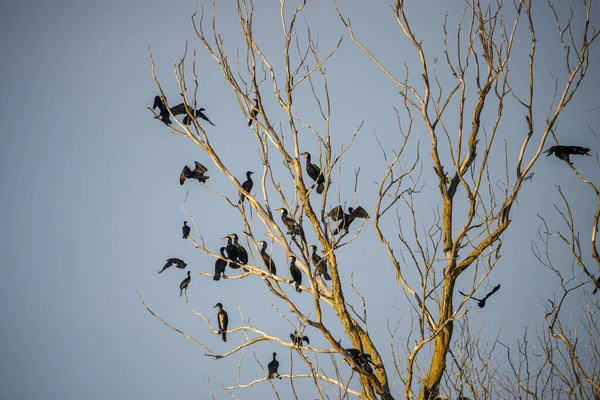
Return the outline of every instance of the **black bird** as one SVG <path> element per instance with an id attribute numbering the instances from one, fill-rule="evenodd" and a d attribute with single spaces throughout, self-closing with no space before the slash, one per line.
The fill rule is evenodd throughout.
<path id="1" fill-rule="evenodd" d="M 348 208 L 348 213 L 345 213 L 342 206 L 338 206 L 332 209 L 328 214 L 331 219 L 335 221 L 340 221 L 337 229 L 333 232 L 334 236 L 344 229 L 347 234 L 350 224 L 357 218 L 363 218 L 368 219 L 369 215 L 366 210 L 359 206 L 355 209 L 351 207 Z"/>
<path id="2" fill-rule="evenodd" d="M 600 277 L 598 278 L 596 278 L 596 282 L 594 291 L 592 293 L 594 296 L 599 289 L 600 291 Z"/>
<path id="3" fill-rule="evenodd" d="M 320 168 L 316 165 L 311 163 L 311 156 L 308 152 L 304 152 L 299 155 L 306 157 L 306 170 L 308 174 L 317 184 L 316 190 L 318 194 L 322 194 L 323 190 L 324 190 L 325 178 Z"/>
<path id="4" fill-rule="evenodd" d="M 229 261 L 229 266 L 232 268 L 236 269 L 240 268 L 240 265 L 236 263 L 236 262 L 238 258 L 238 254 L 237 247 L 234 245 L 230 236 L 227 236 L 222 238 L 223 240 L 227 240 L 227 244 L 225 249 L 227 253 L 227 257 Z"/>
<path id="5" fill-rule="evenodd" d="M 288 231 L 287 233 L 293 236 L 300 235 L 304 238 L 304 233 L 302 227 L 292 218 L 288 216 L 288 212 L 285 208 L 281 208 L 276 210 L 282 214 L 281 218 Z"/>
<path id="6" fill-rule="evenodd" d="M 184 226 L 182 227 L 183 239 L 187 239 L 190 233 L 191 228 L 187 225 L 187 221 L 184 221 Z"/>
<path id="7" fill-rule="evenodd" d="M 209 177 L 205 175 L 207 168 L 195 160 L 195 168 L 193 171 L 186 165 L 183 169 L 180 175 L 180 185 L 183 185 L 186 180 L 190 178 L 193 179 L 197 179 L 201 183 L 205 183 Z"/>
<path id="8" fill-rule="evenodd" d="M 270 255 L 266 252 L 267 244 L 265 241 L 261 241 L 256 244 L 258 244 L 262 246 L 260 252 L 261 256 L 266 267 L 269 272 L 274 275 L 276 274 L 276 266 Z"/>
<path id="9" fill-rule="evenodd" d="M 220 253 L 222 258 L 218 258 L 215 262 L 215 271 L 214 275 L 213 280 L 217 281 L 220 280 L 221 276 L 225 277 L 225 271 L 227 264 L 227 257 L 224 253 L 224 252 L 226 248 L 225 247 L 221 247 L 220 249 Z"/>
<path id="10" fill-rule="evenodd" d="M 294 333 L 290 334 L 290 339 L 291 337 L 292 343 L 296 346 L 300 347 L 302 346 L 302 342 L 305 341 L 307 344 L 308 346 L 309 342 L 309 338 L 306 336 L 301 336 L 301 334 L 298 334 L 297 330 L 295 330 Z"/>
<path id="11" fill-rule="evenodd" d="M 247 264 L 248 262 L 248 255 L 246 250 L 242 245 L 238 243 L 238 235 L 234 233 L 229 235 L 233 240 L 233 246 L 235 246 L 237 254 L 237 261 L 243 264 Z"/>
<path id="12" fill-rule="evenodd" d="M 296 265 L 296 257 L 294 256 L 289 256 L 290 262 L 289 269 L 292 279 L 290 283 L 294 282 L 296 287 L 296 291 L 301 294 L 302 290 L 300 286 L 302 282 L 302 275 L 301 271 Z"/>
<path id="13" fill-rule="evenodd" d="M 184 117 L 183 122 L 184 124 L 189 126 L 192 122 L 192 118 L 197 118 L 199 117 L 204 120 L 210 123 L 211 125 L 216 126 L 203 112 L 204 110 L 205 112 L 205 108 L 200 108 L 196 110 L 192 110 L 191 115 L 189 114 Z"/>
<path id="14" fill-rule="evenodd" d="M 278 370 L 279 364 L 279 363 L 276 359 L 276 354 L 274 351 L 272 361 L 269 362 L 268 367 L 268 379 L 271 379 L 275 377 L 275 375 L 279 376 Z"/>
<path id="15" fill-rule="evenodd" d="M 228 325 L 228 316 L 227 312 L 223 310 L 223 307 L 221 303 L 217 303 L 213 308 L 219 308 L 218 315 L 218 325 L 219 329 L 218 333 L 221 334 L 223 342 L 227 342 L 227 338 L 226 333 Z"/>
<path id="16" fill-rule="evenodd" d="M 500 289 L 501 285 L 500 284 L 496 286 L 495 286 L 492 291 L 487 294 L 483 299 L 479 299 L 472 297 L 470 298 L 477 301 L 478 301 L 478 306 L 481 308 L 485 307 L 487 299 Z M 459 291 L 460 294 L 466 297 L 468 297 L 469 296 L 463 293 L 464 292 Z"/>
<path id="17" fill-rule="evenodd" d="M 180 296 L 181 298 L 184 288 L 187 292 L 187 288 L 191 280 L 191 276 L 190 275 L 191 273 L 188 269 L 187 273 L 187 277 L 180 283 Z"/>
<path id="18" fill-rule="evenodd" d="M 374 364 L 371 359 L 371 355 L 367 353 L 362 352 L 359 350 L 353 348 L 345 349 L 345 350 L 349 357 L 353 360 L 355 364 L 364 368 L 367 373 L 372 373 L 373 371 L 369 363 Z"/>
<path id="19" fill-rule="evenodd" d="M 160 271 L 158 271 L 159 275 L 161 273 L 165 270 L 173 265 L 177 268 L 181 269 L 185 269 L 187 265 L 183 260 L 176 258 L 170 258 L 168 259 L 167 259 L 166 263 Z"/>
<path id="20" fill-rule="evenodd" d="M 251 126 L 253 121 L 256 117 L 258 114 L 259 110 L 258 103 L 258 99 L 254 99 L 254 104 L 253 108 L 250 112 L 250 119 L 248 120 L 248 124 L 249 128 Z"/>
<path id="21" fill-rule="evenodd" d="M 589 153 L 590 149 L 585 147 L 577 146 L 560 145 L 556 145 L 543 152 L 548 156 L 554 154 L 558 158 L 572 165 L 572 163 L 570 160 L 570 155 L 577 155 L 590 156 Z"/>
<path id="22" fill-rule="evenodd" d="M 155 117 L 155 118 L 159 118 L 165 125 L 169 125 L 172 123 L 169 117 L 169 112 L 165 104 L 161 98 L 161 97 L 157 95 L 154 99 L 153 107 L 152 108 L 154 109 L 158 108 L 159 110 L 159 117 Z"/>
<path id="23" fill-rule="evenodd" d="M 254 172 L 250 171 L 246 171 L 246 181 L 242 183 L 242 189 L 249 194 L 252 189 L 253 185 L 253 180 L 252 182 L 251 176 Z M 242 204 L 246 196 L 243 192 L 239 191 L 239 199 L 238 204 Z"/>
<path id="24" fill-rule="evenodd" d="M 310 247 L 312 250 L 311 258 L 312 262 L 315 267 L 315 276 L 322 275 L 324 280 L 332 280 L 328 272 L 328 268 L 327 261 L 321 257 L 316 253 L 317 247 L 318 246 L 312 245 Z"/>

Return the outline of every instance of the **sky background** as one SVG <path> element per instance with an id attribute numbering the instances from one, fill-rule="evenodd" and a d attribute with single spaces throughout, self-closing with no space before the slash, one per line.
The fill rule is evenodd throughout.
<path id="1" fill-rule="evenodd" d="M 158 1 L 58 1 L 5 2 L 0 5 L 0 118 L 3 122 L 0 137 L 0 244 L 5 267 L 0 286 L 0 397 L 8 399 L 120 399 L 209 398 L 208 375 L 214 384 L 234 385 L 238 357 L 215 362 L 204 356 L 204 350 L 161 324 L 143 308 L 135 291 L 142 293 L 149 307 L 178 328 L 222 352 L 242 342 L 240 334 L 232 335 L 226 345 L 189 311 L 177 292 L 185 273 L 173 268 L 160 275 L 155 273 L 169 256 L 183 258 L 193 272 L 213 270 L 214 260 L 181 239 L 182 202 L 189 189 L 188 208 L 202 228 L 207 247 L 217 252 L 223 236 L 243 229 L 238 215 L 211 193 L 193 182 L 181 187 L 177 180 L 182 167 L 198 160 L 209 167 L 209 186 L 235 199 L 237 191 L 192 142 L 172 134 L 145 109 L 158 91 L 151 77 L 148 46 L 152 47 L 157 75 L 168 98 L 178 96 L 172 63 L 182 55 L 187 40 L 190 50 L 198 49 L 199 101 L 217 127 L 206 128 L 231 171 L 242 181 L 246 171 L 263 169 L 253 136 L 218 68 L 195 37 L 190 18 L 196 7 L 195 1 L 181 1 L 174 7 Z M 353 171 L 360 166 L 359 203 L 370 210 L 376 198 L 375 184 L 386 170 L 373 139 L 374 131 L 390 146 L 399 142 L 393 106 L 401 107 L 397 89 L 350 40 L 329 2 L 310 2 L 303 15 L 325 54 L 344 34 L 344 43 L 327 68 L 333 107 L 332 137 L 334 150 L 346 144 L 362 120 L 366 124 L 345 159 L 340 188 L 342 200 L 352 202 Z M 501 282 L 502 289 L 483 311 L 473 308 L 491 339 L 500 328 L 502 340 L 511 344 L 527 325 L 541 319 L 542 302 L 557 290 L 557 281 L 534 259 L 530 246 L 539 226 L 538 214 L 558 223 L 552 204 L 560 204 L 555 184 L 561 185 L 570 194 L 582 232 L 590 232 L 595 200 L 585 185 L 574 180 L 570 169 L 556 158 L 543 158 L 536 164 L 534 181 L 524 186 L 502 249 L 503 258 L 482 292 Z M 409 306 L 369 222 L 353 244 L 339 251 L 339 264 L 369 299 L 368 307 L 375 342 L 383 349 L 388 349 L 387 321 L 407 325 Z M 240 325 L 236 301 L 252 324 L 285 339 L 294 328 L 280 318 L 273 306 L 281 307 L 257 279 L 218 282 L 193 274 L 188 293 L 191 305 L 215 321 L 214 303 L 223 302 L 232 327 Z M 339 1 L 340 7 L 351 19 L 358 35 L 384 63 L 402 77 L 404 61 L 410 66 L 417 60 L 386 5 L 367 7 L 360 1 Z M 593 69 L 560 122 L 557 133 L 563 144 L 578 144 L 598 150 L 598 142 L 586 126 L 599 130 L 598 76 Z M 540 100 L 536 134 L 540 134 L 553 86 L 548 69 L 559 75 L 564 64 L 551 14 L 542 9 L 537 21 L 540 55 L 535 68 L 541 83 L 535 97 Z M 408 12 L 416 34 L 424 40 L 428 54 L 441 56 L 440 25 L 447 9 L 456 21 L 460 2 L 411 2 Z M 282 43 L 278 3 L 258 6 L 255 18 L 255 37 L 279 66 Z M 431 208 L 437 206 L 437 186 L 430 170 L 428 136 L 422 128 L 415 128 L 415 142 L 420 139 L 426 188 L 419 199 L 425 221 L 431 217 Z M 218 25 L 232 60 L 240 43 L 234 2 L 218 1 Z M 501 128 L 509 146 L 520 142 L 524 133 L 523 110 L 514 109 Z M 274 350 L 280 353 L 280 373 L 289 371 L 289 350 L 267 343 L 255 347 L 257 357 L 265 366 Z M 311 98 L 299 96 L 295 106 L 309 122 L 320 124 Z M 242 382 L 257 379 L 262 374 L 248 351 L 242 371 Z M 597 180 L 597 168 L 592 158 L 574 160 L 582 173 Z M 235 392 L 242 398 L 273 394 L 263 382 L 247 392 Z M 283 250 L 275 249 L 274 258 L 279 270 L 287 274 Z M 319 153 L 317 142 L 307 135 L 302 147 L 314 155 Z M 324 339 L 309 329 L 312 346 L 328 348 Z M 568 270 L 571 260 L 564 249 L 557 249 L 557 256 Z M 518 73 L 528 61 L 524 57 L 512 68 L 517 80 L 526 78 Z M 522 56 L 528 49 L 528 34 L 526 41 L 516 44 L 515 53 Z M 310 298 L 291 295 L 302 306 L 310 306 Z M 288 382 L 274 383 L 286 394 Z M 592 65 L 599 65 L 598 51 L 593 52 Z M 332 326 L 336 336 L 343 337 L 343 329 Z M 459 284 L 468 289 L 470 282 L 466 276 Z M 414 149 L 405 163 L 414 161 Z M 561 12 L 574 1 L 561 4 Z M 598 6 L 592 19 L 598 21 Z"/>

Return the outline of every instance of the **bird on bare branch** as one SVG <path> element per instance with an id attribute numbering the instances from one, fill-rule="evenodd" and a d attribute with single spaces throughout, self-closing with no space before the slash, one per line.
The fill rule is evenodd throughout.
<path id="1" fill-rule="evenodd" d="M 226 333 L 228 325 L 228 316 L 227 312 L 223 310 L 223 306 L 221 303 L 217 303 L 213 308 L 217 308 L 219 309 L 217 317 L 218 317 L 218 327 L 219 329 L 218 334 L 222 334 L 221 335 L 223 342 L 227 342 L 227 337 Z"/>
<path id="2" fill-rule="evenodd" d="M 180 185 L 183 185 L 187 179 L 197 179 L 200 183 L 204 183 L 210 178 L 204 174 L 207 172 L 207 168 L 197 161 L 195 161 L 195 168 L 193 171 L 186 165 L 183 169 L 180 175 Z"/>
<path id="3" fill-rule="evenodd" d="M 181 298 L 184 289 L 186 289 L 186 294 L 187 292 L 187 287 L 188 287 L 191 280 L 191 276 L 190 275 L 191 273 L 188 269 L 187 273 L 187 277 L 180 283 L 180 296 Z"/>
<path id="4" fill-rule="evenodd" d="M 268 367 L 268 375 L 267 379 L 271 379 L 275 377 L 276 374 L 279 378 L 279 374 L 278 371 L 279 363 L 276 359 L 276 354 L 274 351 L 272 361 L 269 362 Z"/>
<path id="5" fill-rule="evenodd" d="M 566 162 L 571 165 L 570 156 L 575 155 L 591 156 L 589 155 L 590 149 L 585 147 L 578 146 L 560 145 L 554 145 L 544 152 L 547 157 L 553 154 L 558 158 Z"/>
<path id="6" fill-rule="evenodd" d="M 357 218 L 361 218 L 368 219 L 369 215 L 365 209 L 359 206 L 356 209 L 351 207 L 348 208 L 348 213 L 345 213 L 341 205 L 339 205 L 333 209 L 327 214 L 331 219 L 335 221 L 340 221 L 337 229 L 333 231 L 334 236 L 344 229 L 347 234 L 350 224 Z"/>

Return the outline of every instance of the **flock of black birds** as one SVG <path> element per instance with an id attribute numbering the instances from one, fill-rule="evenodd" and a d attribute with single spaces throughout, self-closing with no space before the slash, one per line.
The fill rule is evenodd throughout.
<path id="1" fill-rule="evenodd" d="M 237 234 L 233 233 L 221 238 L 228 243 L 219 249 L 220 255 L 215 261 L 214 282 L 224 278 L 227 265 L 233 269 L 238 269 L 248 263 L 248 254 L 245 248 L 239 243 Z M 159 109 L 159 114 L 155 118 L 160 119 L 166 126 L 171 124 L 170 116 L 185 114 L 183 121 L 184 125 L 190 125 L 193 118 L 200 118 L 215 126 L 203 112 L 204 108 L 186 110 L 184 103 L 169 108 L 166 103 L 166 99 L 156 95 L 152 109 Z M 331 220 L 337 222 L 338 226 L 332 233 L 336 235 L 342 231 L 347 234 L 351 223 L 358 218 L 368 219 L 369 215 L 365 209 L 359 206 L 355 208 L 349 207 L 346 213 L 341 205 L 329 210 L 327 215 Z M 345 349 L 348 360 L 343 360 L 359 371 L 373 374 L 371 365 L 375 366 L 369 354 L 357 349 Z M 589 147 L 554 145 L 544 152 L 548 156 L 552 154 L 571 165 L 570 155 L 589 155 Z M 310 153 L 304 152 L 299 155 L 306 158 L 306 172 L 313 181 L 318 194 L 322 194 L 326 184 L 326 177 L 320 167 L 312 163 Z M 210 178 L 206 174 L 207 168 L 195 160 L 195 167 L 192 171 L 186 164 L 180 174 L 180 184 L 183 185 L 187 179 L 194 179 L 203 184 Z M 287 209 L 281 208 L 275 210 L 281 213 L 281 219 L 291 237 L 300 236 L 305 245 L 306 240 L 302 226 L 291 217 Z M 311 245 L 311 261 L 315 268 L 314 276 L 320 276 L 325 280 L 331 280 L 328 270 L 327 260 L 317 254 L 317 246 Z M 218 331 L 223 341 L 227 343 L 228 315 L 220 302 L 214 306 L 217 310 Z M 302 272 L 296 265 L 296 257 L 289 254 L 289 272 L 296 291 L 301 294 Z M 269 274 L 277 275 L 277 271 L 275 263 L 267 251 L 267 242 L 259 241 L 261 257 Z M 252 171 L 246 171 L 246 179 L 242 184 L 238 204 L 243 205 L 244 201 L 253 188 Z M 309 338 L 295 330 L 290 336 L 292 344 L 297 347 L 301 347 L 304 341 L 309 346 Z M 273 353 L 273 358 L 268 364 L 268 379 L 280 376 L 278 372 L 279 363 L 276 358 L 276 353 Z M 176 258 L 169 258 L 159 273 L 172 266 L 184 270 L 188 266 L 183 260 Z M 480 308 L 485 307 L 487 299 L 499 290 L 502 285 L 498 285 L 481 300 L 471 296 L 470 298 L 477 301 Z M 180 283 L 180 298 L 191 282 L 191 271 L 187 270 L 187 277 Z M 249 128 L 259 112 L 257 100 L 254 100 L 254 105 L 250 113 Z M 183 239 L 188 239 L 191 230 L 185 220 L 182 229 Z M 465 298 L 470 296 L 460 291 Z"/>

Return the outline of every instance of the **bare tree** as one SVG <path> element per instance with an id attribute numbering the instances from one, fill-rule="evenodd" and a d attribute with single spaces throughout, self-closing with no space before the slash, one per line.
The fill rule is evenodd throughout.
<path id="1" fill-rule="evenodd" d="M 354 172 L 354 200 L 343 199 L 338 180 L 349 175 L 341 163 L 363 126 L 361 122 L 345 145 L 331 135 L 331 103 L 336 93 L 330 93 L 326 65 L 340 47 L 342 40 L 323 53 L 309 26 L 297 27 L 306 0 L 291 11 L 286 1 L 281 0 L 282 54 L 268 54 L 255 35 L 253 1 L 237 0 L 237 15 L 244 45 L 235 53 L 228 52 L 217 27 L 216 6 L 208 23 L 203 9 L 192 16 L 195 31 L 205 50 L 218 65 L 254 135 L 263 166 L 252 191 L 237 180 L 221 153 L 211 145 L 212 131 L 196 116 L 198 81 L 194 54 L 192 95 L 188 98 L 187 53 L 173 66 L 188 125 L 177 120 L 172 108 L 164 107 L 172 122 L 170 130 L 193 141 L 247 202 L 232 200 L 222 193 L 214 193 L 238 212 L 251 258 L 230 279 L 260 278 L 266 290 L 288 307 L 302 326 L 315 328 L 330 345 L 325 349 L 301 346 L 251 325 L 239 310 L 243 325 L 229 328 L 228 333 L 243 332 L 244 341 L 222 355 L 180 330 L 215 359 L 238 355 L 258 342 L 269 341 L 299 352 L 310 373 L 280 375 L 289 380 L 295 396 L 294 379 L 312 379 L 319 396 L 345 398 L 350 394 L 367 399 L 390 399 L 402 390 L 404 398 L 432 399 L 465 396 L 493 399 L 496 392 L 516 393 L 501 380 L 506 377 L 490 360 L 498 340 L 487 350 L 469 325 L 468 306 L 493 269 L 499 265 L 503 236 L 511 223 L 512 209 L 560 118 L 588 73 L 591 47 L 598 35 L 591 22 L 591 0 L 584 0 L 576 24 L 573 13 L 565 18 L 549 3 L 564 53 L 565 73 L 548 83 L 534 73 L 538 44 L 534 14 L 541 5 L 525 0 L 509 3 L 466 0 L 460 16 L 447 16 L 443 28 L 443 53 L 430 55 L 411 23 L 403 1 L 393 1 L 390 16 L 412 48 L 418 72 L 399 65 L 386 66 L 359 38 L 341 5 L 332 0 L 340 21 L 356 44 L 398 90 L 397 137 L 394 146 L 384 145 L 376 134 L 373 141 L 379 145 L 384 172 L 377 182 L 377 200 L 372 210 L 360 207 L 359 172 Z M 367 320 L 368 301 L 353 284 L 349 285 L 361 306 L 349 301 L 348 286 L 350 279 L 337 262 L 340 250 L 354 243 L 366 222 L 372 220 L 381 248 L 395 270 L 397 282 L 409 301 L 404 312 L 410 315 L 410 332 L 401 338 L 390 328 L 391 349 L 375 342 Z M 597 390 L 598 373 L 583 367 L 571 333 L 558 319 L 561 301 L 556 301 L 547 315 L 547 345 L 553 349 L 559 343 L 573 368 L 552 368 L 547 374 L 561 374 L 569 383 L 586 381 L 589 389 Z M 271 272 L 268 259 L 260 254 L 258 226 L 270 240 L 270 247 L 281 246 L 289 260 L 277 260 L 277 274 Z M 546 114 L 541 116 L 533 94 L 540 85 L 556 87 Z M 560 236 L 571 248 L 578 263 L 591 281 L 598 282 L 582 258 L 575 229 L 570 238 Z M 319 170 L 312 178 L 303 171 L 311 160 L 304 150 L 308 142 L 319 144 Z M 223 257 L 205 246 L 206 231 L 197 225 L 190 211 L 197 238 L 188 236 L 195 247 L 216 259 Z M 310 246 L 317 243 L 332 280 L 325 280 L 316 271 Z M 504 121 L 524 114 L 522 134 L 508 135 L 503 130 Z M 294 102 L 310 93 L 320 121 L 295 106 Z M 304 277 L 302 284 L 285 279 L 288 262 L 294 262 Z M 472 283 L 470 293 L 456 298 L 458 277 L 467 275 Z M 432 168 L 437 187 L 435 200 L 422 194 Z M 312 299 L 312 307 L 301 306 L 288 293 L 292 288 Z M 599 264 L 596 240 L 600 210 L 599 205 L 592 235 L 592 258 Z M 524 86 L 509 66 L 526 64 L 528 80 Z M 223 388 L 228 392 L 268 381 L 265 367 L 265 378 Z M 527 41 L 529 50 L 524 60 L 515 59 L 514 47 Z M 332 355 L 339 354 L 354 372 L 348 378 Z M 203 313 L 188 305 L 192 312 L 204 320 L 213 335 L 219 331 Z M 337 320 L 323 319 L 324 307 L 334 309 Z M 597 187 L 571 167 L 580 179 L 592 187 L 600 202 Z M 164 104 L 168 102 L 153 68 L 153 75 Z M 333 327 L 342 326 L 346 338 L 334 337 Z M 426 157 L 421 156 L 420 141 L 430 143 Z M 318 355 L 328 355 L 331 366 L 324 366 Z M 593 311 L 588 326 L 597 329 Z M 396 375 L 403 388 L 393 390 Z M 350 385 L 356 375 L 360 391 Z M 277 208 L 283 213 L 282 220 L 273 213 Z M 424 215 L 423 204 L 434 211 Z M 575 289 L 567 284 L 564 295 Z M 456 339 L 455 324 L 462 334 Z M 520 393 L 533 393 L 525 386 Z M 212 272 L 199 273 L 212 278 Z"/>

